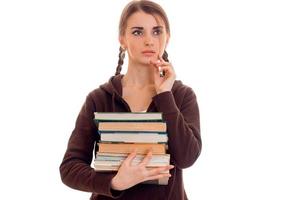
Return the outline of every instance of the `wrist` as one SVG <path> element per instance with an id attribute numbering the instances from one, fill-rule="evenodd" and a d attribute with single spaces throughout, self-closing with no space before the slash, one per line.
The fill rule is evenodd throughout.
<path id="1" fill-rule="evenodd" d="M 170 90 L 162 89 L 157 89 L 156 92 L 158 94 L 168 91 Z"/>
<path id="2" fill-rule="evenodd" d="M 113 197 L 117 197 L 121 195 L 122 193 L 122 191 L 118 189 L 115 185 L 115 180 L 114 177 L 111 181 L 111 186 L 110 190 L 111 194 Z"/>

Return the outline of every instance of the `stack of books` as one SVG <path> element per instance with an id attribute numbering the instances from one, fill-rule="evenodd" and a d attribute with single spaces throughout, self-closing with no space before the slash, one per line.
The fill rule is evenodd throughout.
<path id="1" fill-rule="evenodd" d="M 166 153 L 168 139 L 166 122 L 163 121 L 162 117 L 162 113 L 155 112 L 151 113 L 133 112 L 95 112 L 95 121 L 98 125 L 98 132 L 100 135 L 100 139 L 98 143 L 98 149 L 94 163 L 94 167 L 96 171 L 104 172 L 107 171 L 117 171 L 124 160 L 132 152 L 136 149 L 137 151 L 137 156 L 133 159 L 132 164 L 137 165 L 141 162 L 150 149 L 152 152 L 152 157 L 147 166 L 149 169 L 157 167 L 166 166 L 170 164 L 170 155 Z M 147 184 L 152 184 L 167 185 L 169 177 L 156 180 L 143 182 Z M 163 173 L 169 173 L 167 170 Z"/>

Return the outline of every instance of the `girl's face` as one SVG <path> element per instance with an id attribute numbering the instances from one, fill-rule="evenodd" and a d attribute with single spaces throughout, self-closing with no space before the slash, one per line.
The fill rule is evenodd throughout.
<path id="1" fill-rule="evenodd" d="M 127 49 L 128 55 L 130 61 L 139 64 L 149 64 L 150 60 L 155 62 L 158 58 L 158 56 L 162 56 L 167 44 L 169 39 L 169 35 L 166 31 L 165 24 L 163 20 L 159 16 L 155 15 L 154 16 L 143 12 L 139 11 L 130 16 L 127 21 L 127 26 L 124 35 L 119 38 L 121 45 Z"/>

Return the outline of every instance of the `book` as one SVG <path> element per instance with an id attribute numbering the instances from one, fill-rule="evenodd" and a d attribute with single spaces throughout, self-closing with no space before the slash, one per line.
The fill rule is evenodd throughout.
<path id="1" fill-rule="evenodd" d="M 98 164 L 94 164 L 94 167 L 95 171 L 100 172 L 107 172 L 118 171 L 120 167 L 120 165 L 106 165 Z M 150 169 L 154 169 L 158 167 L 162 167 L 167 165 L 162 165 L 160 166 L 155 166 L 151 167 L 153 166 L 145 167 L 150 170 Z M 167 171 L 159 172 L 162 173 L 169 173 L 169 170 L 165 170 Z"/>
<path id="2" fill-rule="evenodd" d="M 127 158 L 129 154 L 111 153 L 97 153 L 96 155 L 95 162 L 100 163 L 106 163 L 107 161 L 108 165 L 110 163 L 115 164 L 115 162 L 121 162 Z M 159 165 L 165 163 L 169 163 L 170 159 L 170 155 L 169 154 L 165 154 L 157 155 L 154 154 L 149 161 L 149 165 L 154 165 L 158 164 Z M 145 158 L 145 155 L 141 155 L 137 154 L 133 160 L 133 162 L 139 163 L 140 162 Z"/>
<path id="3" fill-rule="evenodd" d="M 94 161 L 94 165 L 95 169 L 98 169 L 98 167 L 104 167 L 102 168 L 109 167 L 116 167 L 118 168 L 126 158 L 121 158 L 123 159 L 115 160 L 103 160 L 97 159 Z M 150 160 L 146 167 L 152 168 L 155 167 L 161 167 L 169 165 L 169 160 Z M 136 165 L 140 164 L 143 160 L 144 159 L 134 158 L 131 163 L 132 165 Z"/>
<path id="4" fill-rule="evenodd" d="M 168 183 L 169 177 L 165 177 L 163 178 L 162 178 L 154 180 L 150 180 L 142 182 L 141 184 L 147 184 L 164 185 L 168 185 Z M 105 172 L 109 172 L 118 171 L 119 167 L 113 166 L 115 167 L 105 168 L 97 167 L 96 166 L 95 171 L 105 173 Z M 169 170 L 165 171 L 160 173 L 169 173 Z M 147 168 L 150 169 L 152 168 Z"/>
<path id="5" fill-rule="evenodd" d="M 100 132 L 101 141 L 104 142 L 111 142 L 130 143 L 167 143 L 168 139 L 167 133 L 166 132 L 162 133 L 140 132 Z"/>
<path id="6" fill-rule="evenodd" d="M 145 113 L 141 112 L 94 112 L 94 119 L 97 121 L 162 121 L 162 113 L 160 112 L 149 112 Z"/>
<path id="7" fill-rule="evenodd" d="M 162 178 L 154 180 L 149 180 L 141 183 L 144 184 L 149 184 L 164 185 L 168 185 L 168 183 L 169 177 L 166 177 Z"/>
<path id="8" fill-rule="evenodd" d="M 98 159 L 100 157 L 111 157 L 109 158 L 116 157 L 121 157 L 125 158 L 130 154 L 128 153 L 107 153 L 97 152 L 96 154 L 96 158 L 94 159 Z M 152 159 L 162 159 L 169 160 L 170 158 L 170 154 L 157 154 L 159 155 L 153 154 L 152 157 Z M 146 156 L 143 154 L 137 154 L 136 157 L 139 158 L 139 157 L 143 158 Z"/>
<path id="9" fill-rule="evenodd" d="M 148 150 L 152 150 L 152 154 L 166 154 L 166 145 L 164 144 L 143 143 L 106 143 L 100 142 L 99 144 L 98 142 L 99 148 L 98 152 L 101 153 L 131 153 L 135 150 L 133 149 L 137 149 L 137 154 L 146 154 L 150 151 Z"/>
<path id="10" fill-rule="evenodd" d="M 100 122 L 98 126 L 98 130 L 101 132 L 102 131 L 128 131 L 147 132 L 166 132 L 167 126 L 166 127 L 166 122 Z"/>

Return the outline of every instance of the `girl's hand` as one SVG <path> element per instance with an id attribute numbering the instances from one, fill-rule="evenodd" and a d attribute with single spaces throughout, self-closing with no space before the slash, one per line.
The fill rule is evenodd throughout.
<path id="1" fill-rule="evenodd" d="M 170 63 L 163 60 L 160 56 L 156 62 L 154 62 L 150 60 L 150 65 L 151 65 L 156 68 L 154 75 L 154 79 L 155 87 L 157 94 L 167 91 L 171 91 L 171 90 L 176 78 L 176 75 L 173 67 Z M 163 70 L 165 75 L 162 78 L 160 75 L 160 71 Z"/>
<path id="2" fill-rule="evenodd" d="M 136 150 L 130 154 L 123 162 L 120 167 L 115 177 L 112 179 L 111 184 L 112 189 L 117 190 L 124 190 L 129 188 L 139 183 L 149 180 L 154 180 L 159 179 L 164 177 L 168 177 L 172 176 L 168 173 L 162 173 L 169 170 L 173 168 L 175 166 L 171 165 L 170 165 L 162 167 L 158 167 L 153 169 L 146 169 L 147 164 L 148 164 L 151 159 L 152 155 L 152 153 L 150 150 L 148 153 L 140 164 L 136 165 L 132 165 L 132 162 L 136 155 Z"/>

